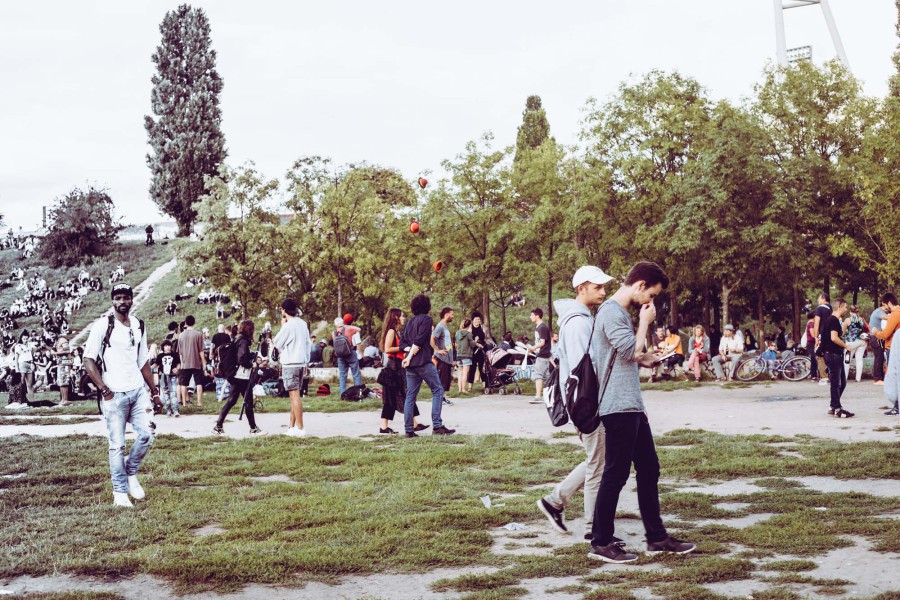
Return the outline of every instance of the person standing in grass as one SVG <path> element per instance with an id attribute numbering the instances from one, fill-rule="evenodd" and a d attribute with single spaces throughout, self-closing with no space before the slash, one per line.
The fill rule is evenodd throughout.
<path id="1" fill-rule="evenodd" d="M 463 319 L 459 329 L 456 333 L 455 337 L 457 352 L 457 383 L 459 395 L 462 396 L 467 390 L 468 371 L 472 368 L 472 347 L 474 342 L 471 331 L 471 320 L 467 319 Z"/>
<path id="2" fill-rule="evenodd" d="M 442 386 L 444 390 L 444 403 L 451 404 L 446 397 L 446 393 L 452 386 L 452 371 L 454 360 L 454 354 L 449 325 L 453 321 L 455 314 L 453 308 L 445 307 L 440 310 L 440 321 L 433 331 L 430 343 L 434 353 L 435 365 Z"/>
<path id="3" fill-rule="evenodd" d="M 648 553 L 665 552 L 683 554 L 693 551 L 696 545 L 670 537 L 661 519 L 658 490 L 660 466 L 640 389 L 639 367 L 652 367 L 658 355 L 643 352 L 648 328 L 655 318 L 654 298 L 668 287 L 668 277 L 656 263 L 640 262 L 631 268 L 623 284 L 610 299 L 597 310 L 595 335 L 598 339 L 597 362 L 602 370 L 598 381 L 609 380 L 599 408 L 599 414 L 605 433 L 605 462 L 595 505 L 589 558 L 611 563 L 628 563 L 637 560 L 638 555 L 626 552 L 613 538 L 615 515 L 621 491 L 629 477 L 632 463 L 636 473 L 638 501 L 646 535 Z M 630 311 L 640 307 L 638 328 L 635 334 Z"/>
<path id="4" fill-rule="evenodd" d="M 599 349 L 599 336 L 592 334 L 595 324 L 592 312 L 606 297 L 605 284 L 613 279 L 596 266 L 583 266 L 577 270 L 572 279 L 577 298 L 557 300 L 554 305 L 558 315 L 559 331 L 559 380 L 562 384 L 568 380 L 572 371 L 588 352 L 594 369 L 598 374 L 600 370 L 597 360 Z M 586 454 L 586 459 L 573 469 L 567 477 L 554 488 L 553 492 L 537 501 L 537 507 L 544 514 L 555 529 L 563 533 L 569 533 L 564 518 L 564 509 L 580 489 L 584 489 L 585 539 L 590 540 L 597 493 L 604 464 L 605 444 L 605 432 L 602 423 L 593 433 L 580 433 L 579 437 Z"/>
<path id="5" fill-rule="evenodd" d="M 159 386 L 163 403 L 168 417 L 179 417 L 179 406 L 177 388 L 177 378 L 180 365 L 180 358 L 174 348 L 173 342 L 167 339 L 161 343 L 161 351 L 156 358 L 159 381 Z"/>
<path id="6" fill-rule="evenodd" d="M 828 371 L 830 388 L 830 406 L 828 414 L 840 418 L 854 417 L 854 414 L 842 408 L 841 397 L 847 382 L 844 366 L 844 356 L 848 345 L 842 340 L 843 330 L 842 319 L 847 308 L 847 304 L 843 298 L 836 298 L 830 315 L 823 318 L 819 325 L 820 345 Z"/>
<path id="7" fill-rule="evenodd" d="M 387 357 L 387 362 L 379 377 L 379 383 L 382 383 L 382 395 L 383 405 L 381 415 L 381 426 L 379 430 L 379 434 L 391 434 L 398 433 L 388 426 L 397 411 L 403 412 L 406 393 L 406 375 L 401 363 L 407 354 L 404 349 L 406 345 L 401 337 L 400 329 L 405 324 L 405 318 L 400 308 L 391 307 L 385 315 L 380 343 L 381 349 Z M 418 406 L 414 404 L 414 431 L 426 430 L 428 426 L 417 423 L 415 418 L 419 415 Z"/>
<path id="8" fill-rule="evenodd" d="M 53 352 L 56 358 L 57 367 L 56 380 L 59 388 L 61 400 L 59 406 L 65 406 L 71 404 L 69 400 L 69 390 L 74 360 L 74 356 L 69 344 L 69 340 L 64 336 L 60 336 L 56 341 Z"/>
<path id="9" fill-rule="evenodd" d="M 300 311 L 294 299 L 288 298 L 281 303 L 282 315 L 282 327 L 274 339 L 272 344 L 279 353 L 279 359 L 282 369 L 281 376 L 285 389 L 289 394 L 291 406 L 289 428 L 286 435 L 303 437 L 306 433 L 304 428 L 302 399 L 300 394 L 310 357 L 311 343 L 309 329 L 305 321 L 300 318 Z"/>
<path id="10" fill-rule="evenodd" d="M 101 395 L 101 409 L 106 422 L 109 444 L 109 460 L 115 506 L 132 507 L 128 494 L 139 500 L 145 498 L 145 492 L 137 479 L 137 471 L 154 441 L 153 428 L 150 418 L 154 405 L 160 405 L 159 391 L 154 385 L 152 372 L 148 357 L 146 336 L 139 320 L 130 314 L 133 302 L 133 289 L 126 283 L 117 283 L 112 288 L 113 327 L 107 345 L 105 338 L 110 325 L 107 319 L 99 319 L 92 327 L 85 347 L 84 364 L 86 371 Z M 136 437 L 126 462 L 125 457 L 125 427 L 130 421 Z M 149 387 L 151 395 L 146 392 Z"/>
<path id="11" fill-rule="evenodd" d="M 250 434 L 254 436 L 267 435 L 256 425 L 253 404 L 253 391 L 248 389 L 251 369 L 256 368 L 254 356 L 250 349 L 254 334 L 254 323 L 250 320 L 243 320 L 238 327 L 238 334 L 234 341 L 235 362 L 233 366 L 225 364 L 225 368 L 230 372 L 223 372 L 229 384 L 229 391 L 218 417 L 213 433 L 217 435 L 224 434 L 223 424 L 228 414 L 235 405 L 238 399 L 248 395 L 244 408 L 250 428 Z"/>

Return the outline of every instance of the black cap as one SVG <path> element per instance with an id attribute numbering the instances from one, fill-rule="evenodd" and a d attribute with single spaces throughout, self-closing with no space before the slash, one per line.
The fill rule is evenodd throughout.
<path id="1" fill-rule="evenodd" d="M 133 297 L 133 288 L 129 284 L 125 283 L 117 283 L 112 287 L 111 292 L 111 298 L 114 298 L 118 294 L 126 294 L 130 297 Z"/>

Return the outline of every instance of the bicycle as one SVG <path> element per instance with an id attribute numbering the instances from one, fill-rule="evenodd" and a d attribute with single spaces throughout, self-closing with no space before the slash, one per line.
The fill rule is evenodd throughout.
<path id="1" fill-rule="evenodd" d="M 791 381 L 800 381 L 809 377 L 811 366 L 810 357 L 794 355 L 786 359 L 781 359 L 774 361 L 774 365 L 770 366 L 768 361 L 759 356 L 749 358 L 741 362 L 736 371 L 736 377 L 742 381 L 752 381 L 765 372 L 770 372 L 774 380 L 780 375 Z"/>

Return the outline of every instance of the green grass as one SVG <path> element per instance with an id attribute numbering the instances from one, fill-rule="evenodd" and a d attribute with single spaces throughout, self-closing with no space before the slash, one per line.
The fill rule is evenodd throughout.
<path id="1" fill-rule="evenodd" d="M 490 530 L 510 522 L 543 523 L 533 504 L 542 491 L 525 489 L 560 480 L 584 455 L 579 445 L 499 436 L 403 439 L 298 439 L 281 436 L 244 440 L 160 436 L 146 462 L 141 477 L 149 496 L 131 511 L 112 508 L 104 439 L 84 436 L 48 439 L 25 436 L 6 438 L 0 460 L 0 475 L 26 472 L 22 477 L 0 480 L 0 519 L 11 526 L 0 527 L 0 578 L 61 573 L 112 578 L 144 573 L 172 581 L 177 592 L 233 591 L 248 583 L 293 585 L 300 579 L 333 582 L 342 575 L 396 572 L 421 572 L 439 568 L 496 567 L 495 572 L 447 578 L 434 583 L 432 589 L 480 598 L 510 598 L 520 596 L 523 579 L 567 578 L 590 598 L 627 598 L 635 588 L 649 588 L 665 598 L 717 598 L 702 585 L 752 578 L 772 583 L 764 598 L 789 598 L 792 583 L 812 584 L 823 596 L 838 592 L 846 582 L 798 575 L 816 566 L 807 559 L 849 544 L 849 536 L 866 537 L 877 552 L 899 551 L 900 522 L 875 517 L 895 510 L 897 499 L 855 494 L 824 493 L 784 484 L 781 478 L 806 474 L 809 461 L 769 453 L 778 436 L 724 436 L 682 429 L 659 439 L 670 442 L 696 441 L 680 451 L 660 449 L 662 473 L 693 481 L 719 472 L 720 462 L 736 468 L 729 477 L 758 477 L 766 491 L 714 498 L 677 487 L 660 495 L 664 514 L 677 514 L 682 521 L 669 524 L 674 534 L 699 544 L 694 556 L 643 556 L 637 564 L 658 563 L 662 569 L 608 570 L 587 558 L 584 542 L 550 550 L 532 530 L 509 535 L 519 549 L 532 548 L 535 554 L 494 555 Z M 805 455 L 814 456 L 837 476 L 861 476 L 859 466 L 837 467 L 858 453 L 880 477 L 898 477 L 895 444 L 834 444 L 830 441 L 791 437 Z M 773 518 L 739 529 L 718 524 L 698 526 L 694 520 L 773 512 Z M 504 496 L 505 507 L 486 510 L 478 499 L 483 495 Z M 741 511 L 723 511 L 714 505 L 719 502 L 747 503 Z M 211 524 L 225 532 L 201 538 L 193 532 Z M 291 482 L 258 482 L 252 477 L 284 474 Z M 566 510 L 570 519 L 580 515 L 577 501 Z M 774 474 L 765 478 L 751 472 L 765 468 Z M 765 561 L 775 553 L 796 558 Z M 741 557 L 727 555 L 740 546 L 746 548 Z"/>
<path id="2" fill-rule="evenodd" d="M 702 387 L 703 384 L 688 380 L 672 380 L 668 381 L 662 381 L 650 383 L 641 383 L 641 391 L 664 391 L 669 392 L 673 391 L 688 390 Z"/>
<path id="3" fill-rule="evenodd" d="M 67 425 L 94 422 L 98 420 L 98 415 L 92 418 L 88 417 L 75 417 L 66 419 L 55 417 L 21 417 L 17 418 L 13 417 L 0 416 L 0 426 L 7 425 L 29 426 L 32 425 Z"/>

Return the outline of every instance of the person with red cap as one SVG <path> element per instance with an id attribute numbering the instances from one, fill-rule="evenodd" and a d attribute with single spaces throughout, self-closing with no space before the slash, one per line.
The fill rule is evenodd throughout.
<path id="1" fill-rule="evenodd" d="M 352 325 L 354 316 L 348 313 L 342 318 L 336 318 L 334 324 L 336 328 L 332 335 L 333 344 L 338 364 L 340 393 L 343 394 L 346 389 L 348 367 L 352 373 L 354 385 L 358 386 L 362 385 L 357 348 L 361 345 L 360 334 L 360 328 Z"/>

